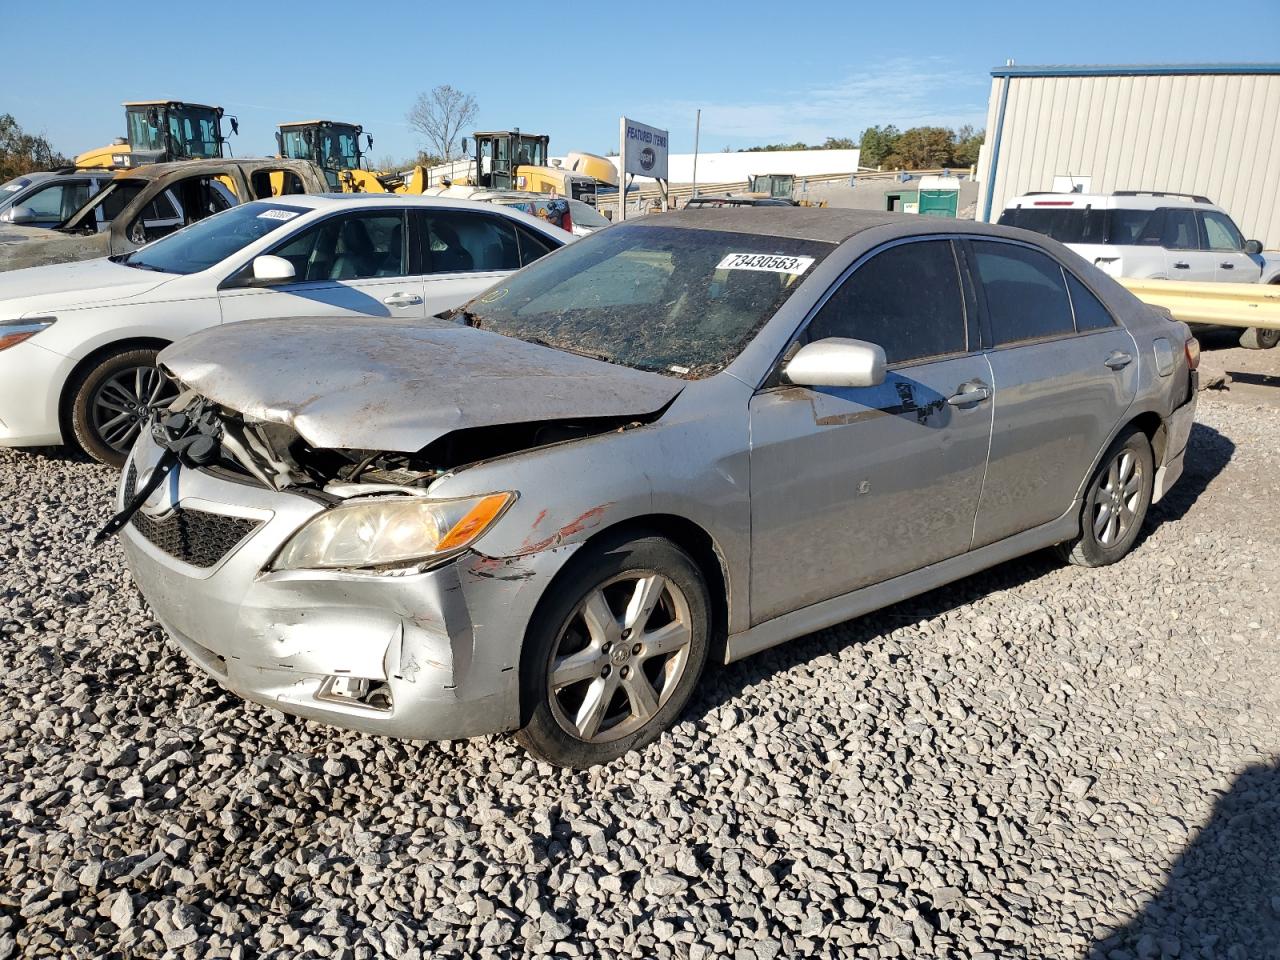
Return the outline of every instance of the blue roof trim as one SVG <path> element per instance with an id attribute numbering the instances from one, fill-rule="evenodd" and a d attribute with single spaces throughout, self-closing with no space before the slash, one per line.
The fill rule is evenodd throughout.
<path id="1" fill-rule="evenodd" d="M 1280 63 L 1209 63 L 1205 64 L 1146 64 L 1082 66 L 1063 65 L 1007 66 L 992 68 L 991 77 L 1062 77 L 1180 75 L 1267 75 L 1280 74 Z"/>

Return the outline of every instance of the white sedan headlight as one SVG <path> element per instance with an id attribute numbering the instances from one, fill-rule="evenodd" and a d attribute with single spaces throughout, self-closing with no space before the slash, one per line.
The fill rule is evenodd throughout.
<path id="1" fill-rule="evenodd" d="M 407 566 L 426 560 L 436 560 L 461 551 L 475 541 L 515 499 L 514 493 L 498 493 L 478 497 L 452 500 L 399 497 L 358 500 L 334 507 L 314 517 L 291 537 L 272 564 L 273 569 L 391 568 Z"/>

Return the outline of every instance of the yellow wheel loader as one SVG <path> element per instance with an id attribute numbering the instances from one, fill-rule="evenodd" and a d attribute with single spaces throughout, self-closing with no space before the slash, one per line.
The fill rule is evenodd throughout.
<path id="1" fill-rule="evenodd" d="M 125 102 L 127 138 L 119 138 L 111 144 L 82 153 L 75 158 L 76 168 L 124 169 L 157 162 L 169 162 L 190 159 L 215 159 L 223 156 L 224 139 L 220 125 L 225 112 L 221 107 L 170 100 Z M 232 134 L 238 133 L 238 120 L 228 116 Z"/>
<path id="2" fill-rule="evenodd" d="M 391 192 L 394 186 L 392 179 L 364 168 L 365 152 L 372 148 L 372 136 L 364 133 L 362 126 L 330 120 L 311 120 L 280 124 L 276 136 L 279 156 L 312 161 L 323 169 L 330 186 L 334 192 L 369 193 Z M 364 135 L 364 150 L 361 149 L 361 135 Z"/>
<path id="3" fill-rule="evenodd" d="M 512 131 L 474 132 L 471 144 L 463 137 L 462 150 L 465 155 L 473 145 L 471 159 L 474 168 L 466 184 L 497 190 L 517 190 L 559 196 L 595 204 L 597 183 L 595 178 L 548 161 L 549 139 L 547 135 L 526 134 L 517 129 Z M 463 185 L 464 179 L 455 179 L 454 183 Z"/>

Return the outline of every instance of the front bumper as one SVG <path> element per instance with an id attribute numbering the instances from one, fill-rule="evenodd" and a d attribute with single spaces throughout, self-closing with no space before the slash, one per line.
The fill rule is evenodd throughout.
<path id="1" fill-rule="evenodd" d="M 62 387 L 74 367 L 74 361 L 44 348 L 34 341 L 26 341 L 0 352 L 0 446 L 20 447 L 58 444 L 63 441 L 58 408 Z"/>
<path id="2" fill-rule="evenodd" d="M 198 567 L 163 548 L 164 537 L 144 535 L 138 523 L 127 524 L 121 535 L 134 580 L 172 641 L 217 682 L 243 697 L 288 713 L 346 728 L 412 739 L 453 739 L 507 731 L 519 726 L 519 655 L 528 622 L 545 587 L 573 548 L 562 548 L 508 561 L 470 553 L 425 572 L 396 576 L 338 571 L 263 571 L 294 530 L 325 506 L 304 496 L 279 492 L 200 471 L 178 468 L 144 509 L 151 520 L 175 509 L 241 519 L 240 529 L 259 524 L 211 564 Z M 334 678 L 352 678 L 385 685 L 391 696 L 389 709 L 330 698 Z M 144 476 L 158 456 L 158 447 L 144 437 L 126 466 Z"/>
<path id="3" fill-rule="evenodd" d="M 1183 474 L 1185 453 L 1193 423 L 1198 397 L 1198 371 L 1189 371 L 1188 398 L 1165 420 L 1166 441 L 1163 461 L 1157 468 L 1152 498 L 1152 504 L 1159 502 Z"/>

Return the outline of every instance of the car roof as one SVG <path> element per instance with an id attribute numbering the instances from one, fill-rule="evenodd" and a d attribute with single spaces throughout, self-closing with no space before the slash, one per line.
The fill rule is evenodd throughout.
<path id="1" fill-rule="evenodd" d="M 898 227 L 897 232 L 903 236 L 925 233 L 1015 236 L 1021 239 L 1030 235 L 1025 231 L 1016 231 L 988 224 L 956 219 L 853 209 L 753 205 L 729 207 L 711 207 L 650 215 L 634 221 L 634 225 L 718 230 L 728 232 L 820 241 L 838 244 L 864 231 L 882 227 Z"/>
<path id="2" fill-rule="evenodd" d="M 274 158 L 224 158 L 192 159 L 169 162 L 147 164 L 115 171 L 116 178 L 160 179 L 173 174 L 196 176 L 207 174 L 217 175 L 229 169 L 237 168 L 250 173 L 263 169 L 300 171 L 305 170 L 319 170 L 309 161 L 275 157 Z"/>
<path id="3" fill-rule="evenodd" d="M 469 198 L 389 193 L 352 193 L 331 192 L 316 194 L 291 194 L 261 199 L 255 202 L 270 202 L 316 209 L 322 209 L 368 205 L 372 207 L 393 202 L 402 205 L 427 208 L 472 207 L 490 210 L 499 205 L 490 199 L 474 200 Z"/>
<path id="4" fill-rule="evenodd" d="M 1221 209 L 1206 197 L 1198 195 L 1159 191 L 1125 191 L 1101 193 L 1031 192 L 1012 198 L 1006 205 L 1006 209 L 1021 207 L 1069 208 L 1094 207 L 1105 209 L 1126 209 L 1149 210 L 1177 205 L 1216 210 Z"/>

